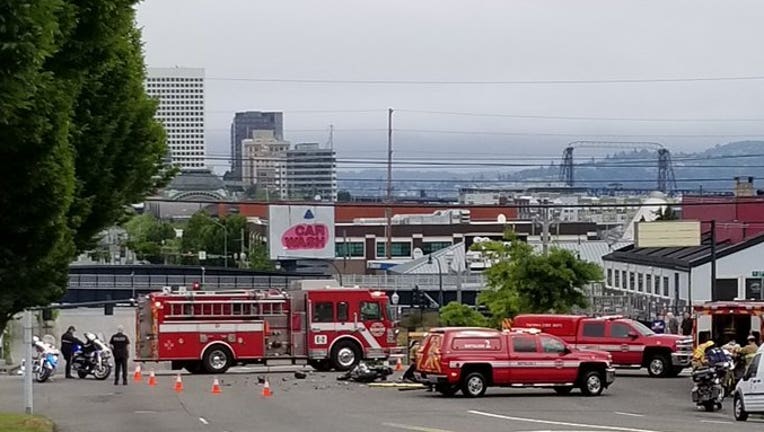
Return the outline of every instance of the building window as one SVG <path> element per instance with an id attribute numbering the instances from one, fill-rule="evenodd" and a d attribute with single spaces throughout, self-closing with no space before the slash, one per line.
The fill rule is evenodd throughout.
<path id="1" fill-rule="evenodd" d="M 609 286 L 613 286 L 612 283 L 612 273 L 613 273 L 612 269 L 608 268 L 607 271 L 607 285 Z"/>
<path id="2" fill-rule="evenodd" d="M 650 274 L 646 274 L 645 277 L 645 284 L 646 290 L 648 293 L 652 293 L 652 275 Z M 656 291 L 655 293 L 658 294 L 660 293 Z"/>
<path id="3" fill-rule="evenodd" d="M 452 242 L 448 241 L 434 241 L 432 242 L 423 242 L 421 247 L 423 254 L 427 255 L 439 250 L 452 246 Z"/>
<path id="4" fill-rule="evenodd" d="M 661 295 L 660 284 L 661 277 L 657 275 L 656 275 L 654 279 L 654 293 L 657 295 Z"/>
<path id="5" fill-rule="evenodd" d="M 745 298 L 749 300 L 760 300 L 764 299 L 764 290 L 762 290 L 763 285 L 762 283 L 764 280 L 759 278 L 746 278 L 745 283 L 746 287 Z"/>
<path id="6" fill-rule="evenodd" d="M 626 272 L 625 270 L 622 270 L 621 273 L 622 282 L 624 290 L 629 288 L 628 286 Z"/>
<path id="7" fill-rule="evenodd" d="M 339 242 L 335 244 L 335 255 L 337 258 L 352 257 L 365 257 L 364 242 Z"/>
<path id="8" fill-rule="evenodd" d="M 620 272 L 619 270 L 615 270 L 614 274 L 615 280 L 614 279 L 615 285 L 615 287 L 620 288 Z"/>
<path id="9" fill-rule="evenodd" d="M 391 242 L 391 257 L 411 257 L 411 242 Z M 386 251 L 386 242 L 382 241 L 378 241 L 376 245 L 377 251 L 377 258 L 384 258 L 387 256 Z"/>
<path id="10" fill-rule="evenodd" d="M 664 276 L 663 279 L 663 294 L 665 297 L 669 297 L 669 280 L 668 276 Z"/>
<path id="11" fill-rule="evenodd" d="M 642 273 L 637 273 L 636 275 L 637 279 L 638 289 L 639 292 L 644 292 L 644 288 L 643 275 Z"/>
<path id="12" fill-rule="evenodd" d="M 635 273 L 633 272 L 629 272 L 629 287 L 631 290 L 635 290 L 636 287 L 635 282 Z"/>

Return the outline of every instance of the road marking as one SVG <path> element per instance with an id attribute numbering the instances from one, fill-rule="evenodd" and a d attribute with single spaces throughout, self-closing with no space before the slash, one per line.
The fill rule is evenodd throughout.
<path id="1" fill-rule="evenodd" d="M 206 425 L 210 424 L 209 423 L 207 420 L 202 417 L 199 417 L 200 422 Z"/>
<path id="2" fill-rule="evenodd" d="M 147 410 L 137 410 L 139 411 L 134 411 L 135 414 L 152 414 L 157 413 L 157 411 Z"/>
<path id="3" fill-rule="evenodd" d="M 725 421 L 707 420 L 700 420 L 701 423 L 718 424 L 734 424 L 733 422 Z"/>
<path id="4" fill-rule="evenodd" d="M 402 424 L 394 423 L 382 423 L 383 426 L 400 429 L 419 432 L 453 432 L 448 430 L 433 428 Z"/>
<path id="5" fill-rule="evenodd" d="M 473 410 L 469 410 L 468 413 L 506 420 L 542 424 L 546 424 L 560 426 L 566 426 L 587 429 L 593 429 L 610 431 L 631 432 L 661 432 L 652 430 L 631 428 L 613 426 L 585 424 L 564 422 L 545 420 L 508 416 Z"/>
<path id="6" fill-rule="evenodd" d="M 640 417 L 644 417 L 644 415 L 642 414 L 631 413 L 625 412 L 614 412 L 614 414 L 626 416 Z"/>

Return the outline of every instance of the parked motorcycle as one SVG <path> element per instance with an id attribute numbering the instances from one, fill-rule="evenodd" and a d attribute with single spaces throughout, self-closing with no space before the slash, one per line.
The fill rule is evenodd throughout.
<path id="1" fill-rule="evenodd" d="M 33 360 L 32 372 L 37 382 L 42 383 L 46 381 L 54 374 L 59 361 L 60 353 L 54 346 L 49 343 L 45 342 L 36 336 L 33 339 L 33 344 L 38 354 L 37 358 Z"/>
<path id="2" fill-rule="evenodd" d="M 112 356 L 111 349 L 104 343 L 93 333 L 85 333 L 85 343 L 83 347 L 77 344 L 73 347 L 72 364 L 71 363 L 72 370 L 76 371 L 78 376 L 83 379 L 92 374 L 98 380 L 106 380 L 110 375 L 113 367 L 111 362 Z"/>
<path id="3" fill-rule="evenodd" d="M 721 408 L 725 392 L 722 385 L 722 381 L 716 367 L 712 366 L 699 368 L 692 372 L 692 378 L 694 385 L 691 392 L 693 401 L 698 407 L 702 407 L 707 411 L 712 411 L 716 408 Z"/>

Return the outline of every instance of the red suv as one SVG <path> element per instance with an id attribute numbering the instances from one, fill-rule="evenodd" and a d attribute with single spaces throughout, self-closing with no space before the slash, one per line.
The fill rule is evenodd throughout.
<path id="1" fill-rule="evenodd" d="M 597 396 L 614 381 L 615 372 L 611 365 L 611 356 L 606 352 L 576 350 L 557 337 L 532 329 L 505 331 L 483 328 L 435 328 L 428 333 L 417 355 L 417 372 L 419 380 L 436 385 L 435 390 L 450 397 L 460 391 L 467 397 L 481 397 L 489 386 L 506 387 L 527 387 L 552 388 L 559 394 L 566 394 L 578 387 L 586 396 Z"/>

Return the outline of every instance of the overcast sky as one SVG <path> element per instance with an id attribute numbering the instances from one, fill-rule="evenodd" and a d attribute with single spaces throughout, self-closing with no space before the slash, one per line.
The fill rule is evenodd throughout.
<path id="1" fill-rule="evenodd" d="M 590 80 L 764 76 L 764 5 L 762 1 L 637 0 L 633 1 L 391 0 L 147 0 L 139 7 L 138 22 L 143 27 L 147 66 L 187 66 L 207 69 L 207 148 L 211 156 L 228 156 L 230 120 L 236 110 L 285 110 L 285 136 L 293 142 L 327 140 L 329 123 L 336 125 L 335 144 L 340 156 L 385 157 L 388 106 L 400 111 L 395 113 L 395 146 L 398 157 L 440 152 L 450 157 L 482 154 L 558 156 L 567 142 L 576 140 L 659 141 L 675 152 L 700 149 L 716 144 L 748 138 L 764 138 L 762 121 L 711 122 L 579 120 L 437 115 L 408 112 L 414 110 L 542 116 L 671 119 L 763 119 L 764 80 L 596 84 L 382 85 L 235 81 L 231 78 L 359 80 L 486 81 Z M 306 110 L 377 110 L 369 113 L 300 113 Z M 475 135 L 443 132 L 476 131 Z"/>

